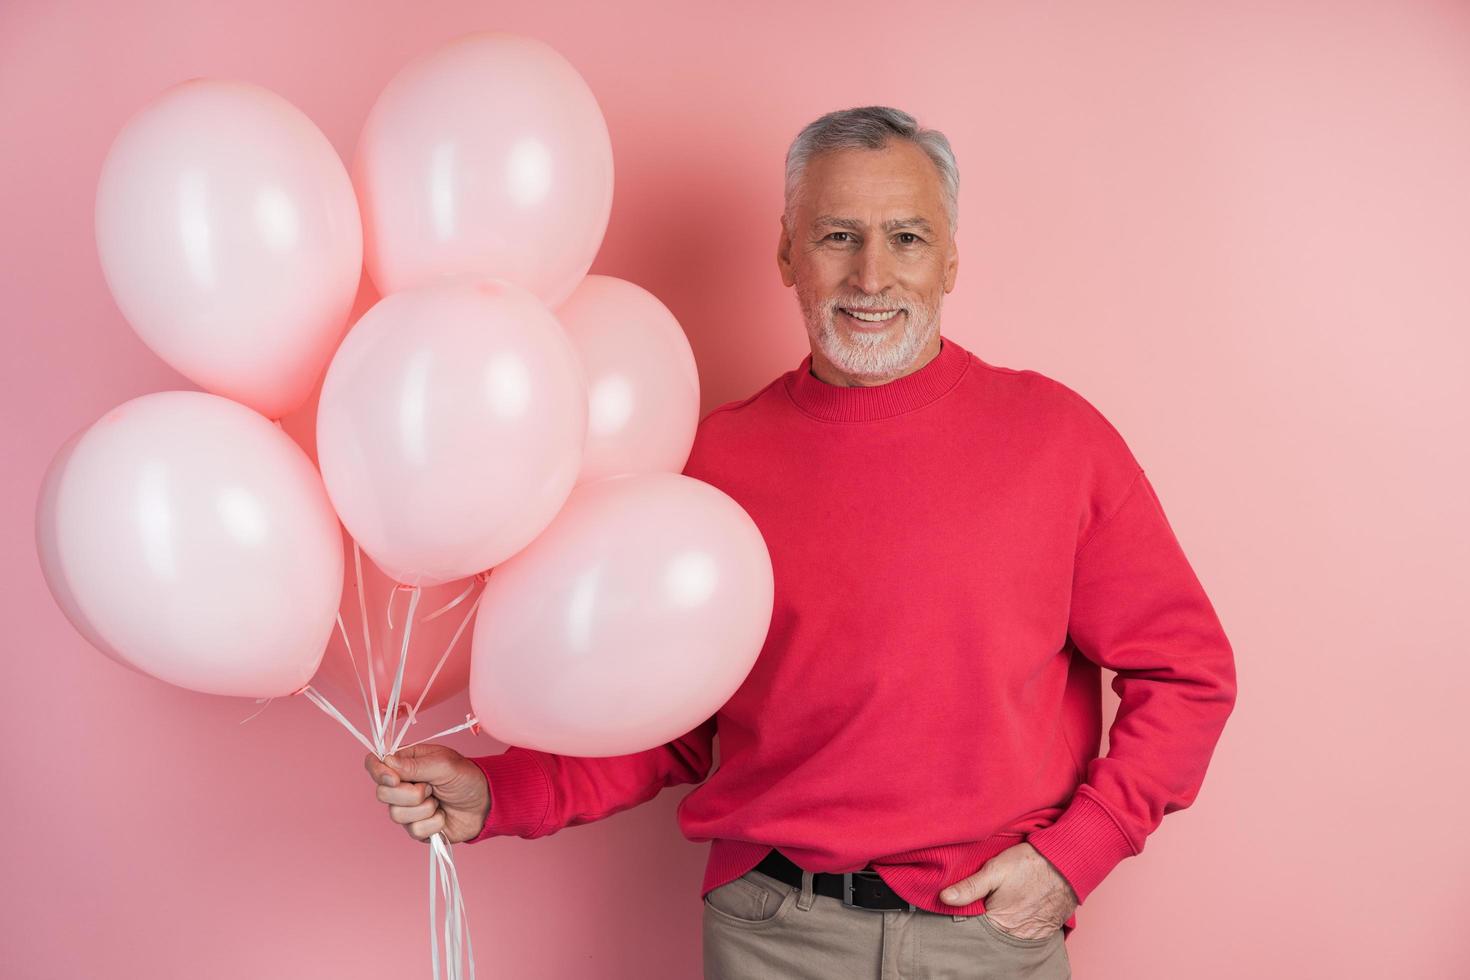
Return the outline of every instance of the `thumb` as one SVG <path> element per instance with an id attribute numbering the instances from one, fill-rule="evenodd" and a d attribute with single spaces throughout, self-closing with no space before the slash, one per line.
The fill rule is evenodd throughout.
<path id="1" fill-rule="evenodd" d="M 999 877 L 987 864 L 973 875 L 944 889 L 939 897 L 947 904 L 959 906 L 966 905 L 983 898 L 997 888 L 1000 883 Z"/>
<path id="2" fill-rule="evenodd" d="M 414 782 L 426 782 L 432 785 L 444 782 L 453 775 L 453 769 L 447 758 L 432 745 L 416 745 L 404 748 L 383 757 L 383 762 L 397 772 L 403 780 Z"/>

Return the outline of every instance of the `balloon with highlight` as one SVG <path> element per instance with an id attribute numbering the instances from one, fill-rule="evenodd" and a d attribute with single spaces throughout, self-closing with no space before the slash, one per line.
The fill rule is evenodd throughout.
<path id="1" fill-rule="evenodd" d="M 362 231 L 356 198 L 346 168 L 325 135 L 300 110 L 273 92 L 252 84 L 201 78 L 175 84 L 129 119 L 111 145 L 99 174 L 94 213 L 96 244 L 104 278 L 124 318 L 156 355 L 208 391 L 234 399 L 275 420 L 307 399 L 343 333 L 362 272 Z"/>
<path id="2" fill-rule="evenodd" d="M 171 391 L 142 395 L 111 410 L 59 449 L 43 480 L 36 513 L 37 550 L 46 581 L 63 612 L 83 636 L 105 654 L 155 678 L 200 693 L 259 698 L 291 695 L 312 680 L 335 622 L 343 575 L 339 525 L 318 475 L 305 454 L 277 426 L 253 410 L 228 399 L 203 392 Z"/>
<path id="3" fill-rule="evenodd" d="M 499 32 L 481 32 L 463 36 L 407 64 L 388 83 L 367 115 L 351 168 L 363 216 L 366 269 L 383 295 L 424 284 L 439 277 L 466 274 L 503 278 L 527 288 L 552 308 L 565 300 L 590 267 L 607 228 L 613 193 L 613 159 L 610 135 L 598 103 L 584 79 L 564 57 L 542 40 Z"/>
<path id="4" fill-rule="evenodd" d="M 576 351 L 555 316 L 530 292 L 506 281 L 460 279 L 388 294 L 358 320 L 335 355 L 323 383 L 317 413 L 317 453 L 326 488 L 345 527 L 382 570 L 401 584 L 429 586 L 465 578 L 495 566 L 524 547 L 551 521 L 571 491 L 579 470 L 587 423 L 586 383 Z"/>
<path id="5" fill-rule="evenodd" d="M 681 474 L 659 472 L 616 476 L 578 486 L 550 526 L 525 549 L 497 568 L 488 582 L 475 625 L 471 656 L 470 699 L 483 730 L 507 744 L 578 756 L 609 756 L 641 751 L 682 736 L 714 714 L 742 684 L 763 646 L 773 611 L 773 576 L 768 549 L 755 523 L 735 501 L 713 486 Z"/>

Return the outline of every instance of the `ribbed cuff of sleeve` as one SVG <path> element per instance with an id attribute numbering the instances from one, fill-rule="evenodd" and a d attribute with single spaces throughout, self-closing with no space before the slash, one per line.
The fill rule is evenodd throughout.
<path id="1" fill-rule="evenodd" d="M 1071 804 L 1053 824 L 1029 833 L 1026 838 L 1058 871 L 1070 883 L 1080 905 L 1113 868 L 1122 860 L 1136 853 L 1127 837 L 1105 807 L 1083 789 L 1075 792 Z"/>
<path id="2" fill-rule="evenodd" d="M 466 842 L 472 844 L 493 836 L 509 836 L 529 837 L 542 826 L 550 807 L 550 782 L 544 767 L 529 753 L 512 748 L 501 754 L 470 758 L 484 773 L 490 788 L 491 806 L 483 828 L 477 836 Z"/>

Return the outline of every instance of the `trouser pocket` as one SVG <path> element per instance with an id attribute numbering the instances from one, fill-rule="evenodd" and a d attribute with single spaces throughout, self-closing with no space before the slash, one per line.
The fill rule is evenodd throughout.
<path id="1" fill-rule="evenodd" d="M 704 897 L 705 907 L 718 919 L 738 926 L 759 928 L 771 925 L 784 918 L 794 905 L 800 892 L 793 886 L 752 869 L 743 875 L 711 890 Z"/>

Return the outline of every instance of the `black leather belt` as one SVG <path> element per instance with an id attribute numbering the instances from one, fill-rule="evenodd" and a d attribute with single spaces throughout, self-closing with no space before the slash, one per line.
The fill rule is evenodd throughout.
<path id="1" fill-rule="evenodd" d="M 815 893 L 838 898 L 844 906 L 872 910 L 886 910 L 903 909 L 914 911 L 917 907 L 900 896 L 869 866 L 859 871 L 847 873 L 813 872 L 813 889 Z M 801 888 L 803 869 L 775 848 L 754 869 L 796 887 Z"/>

